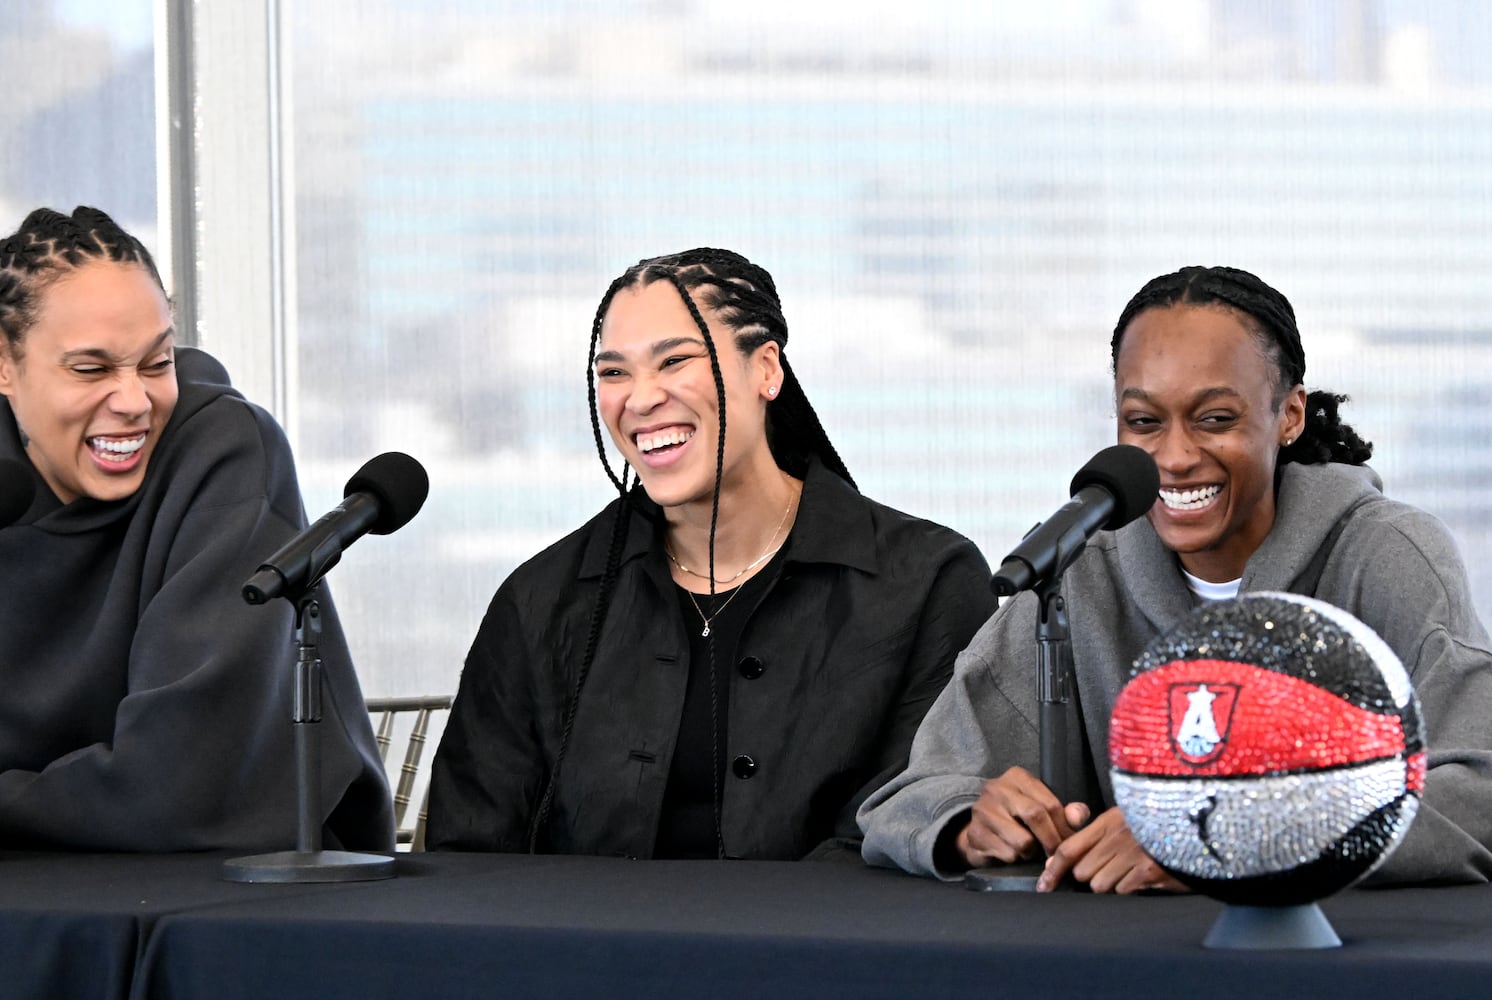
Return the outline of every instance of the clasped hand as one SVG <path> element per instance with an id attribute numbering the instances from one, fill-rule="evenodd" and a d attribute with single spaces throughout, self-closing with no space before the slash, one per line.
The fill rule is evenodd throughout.
<path id="1" fill-rule="evenodd" d="M 970 823 L 958 834 L 957 847 L 965 862 L 972 867 L 1032 860 L 1044 852 L 1048 859 L 1037 884 L 1038 891 L 1052 891 L 1068 874 L 1096 892 L 1128 894 L 1143 891 L 1186 892 L 1186 887 L 1164 871 L 1136 842 L 1117 806 L 1110 808 L 1091 820 L 1089 807 L 1081 803 L 1062 804 L 1045 784 L 1021 767 L 1012 767 L 1001 775 L 986 781 L 972 809 Z"/>

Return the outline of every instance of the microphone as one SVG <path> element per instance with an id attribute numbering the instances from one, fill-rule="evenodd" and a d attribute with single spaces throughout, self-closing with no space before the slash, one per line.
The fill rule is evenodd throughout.
<path id="1" fill-rule="evenodd" d="M 343 502 L 308 527 L 269 558 L 245 584 L 242 591 L 246 603 L 258 605 L 281 595 L 297 597 L 315 585 L 340 559 L 342 552 L 365 533 L 388 534 L 402 527 L 418 513 L 427 496 L 429 484 L 425 469 L 414 458 L 399 452 L 387 452 L 368 461 L 346 484 Z"/>
<path id="2" fill-rule="evenodd" d="M 0 459 L 0 528 L 6 527 L 21 517 L 29 510 L 35 495 L 35 490 L 31 468 L 27 464 L 11 459 Z"/>
<path id="3" fill-rule="evenodd" d="M 1004 597 L 1035 587 L 1057 577 L 1077 558 L 1087 541 L 1098 529 L 1116 530 L 1146 513 L 1158 498 L 1159 478 L 1157 466 L 1147 451 L 1132 445 L 1114 445 L 1100 451 L 1075 475 L 1070 486 L 1071 500 L 1028 534 L 1006 558 L 991 582 L 993 591 Z"/>

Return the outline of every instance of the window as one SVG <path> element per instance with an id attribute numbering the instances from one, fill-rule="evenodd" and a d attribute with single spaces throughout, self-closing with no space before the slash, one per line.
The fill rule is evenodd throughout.
<path id="1" fill-rule="evenodd" d="M 867 495 L 965 531 L 994 563 L 1063 496 L 1072 471 L 1113 437 L 1107 344 L 1118 311 L 1146 279 L 1188 263 L 1229 263 L 1257 272 L 1297 305 L 1309 359 L 1308 383 L 1353 395 L 1347 418 L 1372 441 L 1390 494 L 1438 512 L 1461 540 L 1483 613 L 1492 608 L 1492 504 L 1484 488 L 1492 460 L 1492 70 L 1492 18 L 1473 0 L 1434 6 L 1363 0 L 1341 4 L 1072 2 L 1015 12 L 1011 5 L 860 3 L 443 2 L 289 4 L 269 35 L 278 51 L 291 276 L 288 412 L 312 516 L 338 501 L 346 476 L 376 451 L 406 449 L 432 473 L 427 509 L 398 535 L 361 542 L 333 577 L 370 695 L 450 690 L 491 593 L 514 565 L 583 522 L 612 497 L 591 445 L 582 372 L 592 311 L 610 279 L 638 258 L 708 244 L 738 249 L 774 273 L 793 334 L 787 351 L 845 460 Z M 258 344 L 263 332 L 208 325 L 203 336 Z"/>

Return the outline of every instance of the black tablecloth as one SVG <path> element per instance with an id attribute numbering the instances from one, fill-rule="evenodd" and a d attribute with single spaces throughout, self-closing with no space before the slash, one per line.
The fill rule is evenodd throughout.
<path id="1" fill-rule="evenodd" d="M 1480 996 L 1492 991 L 1492 889 L 1482 887 L 1349 891 L 1321 904 L 1345 946 L 1323 951 L 1224 952 L 1200 946 L 1222 906 L 1205 898 L 982 893 L 846 863 L 642 862 L 605 859 L 467 855 L 404 855 L 394 881 L 329 885 L 242 885 L 218 880 L 219 857 L 2 856 L 0 860 L 0 996 L 274 997 L 705 996 L 717 997 L 968 996 L 1194 997 L 1391 995 Z"/>
<path id="2" fill-rule="evenodd" d="M 103 855 L 0 852 L 0 998 L 127 997 L 150 934 L 161 916 L 204 907 L 250 904 L 259 899 L 286 902 L 333 889 L 326 885 L 247 885 L 220 880 L 223 855 Z"/>

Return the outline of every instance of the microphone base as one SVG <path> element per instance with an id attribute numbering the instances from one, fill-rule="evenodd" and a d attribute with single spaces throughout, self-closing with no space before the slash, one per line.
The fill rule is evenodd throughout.
<path id="1" fill-rule="evenodd" d="M 1019 863 L 972 870 L 965 873 L 962 883 L 967 890 L 978 892 L 1035 892 L 1038 879 L 1043 867 L 1041 863 Z"/>
<path id="2" fill-rule="evenodd" d="M 314 851 L 285 851 L 228 859 L 223 862 L 221 876 L 223 880 L 248 883 L 320 883 L 380 880 L 395 877 L 396 858 L 386 855 L 339 851 L 318 850 Z"/>

